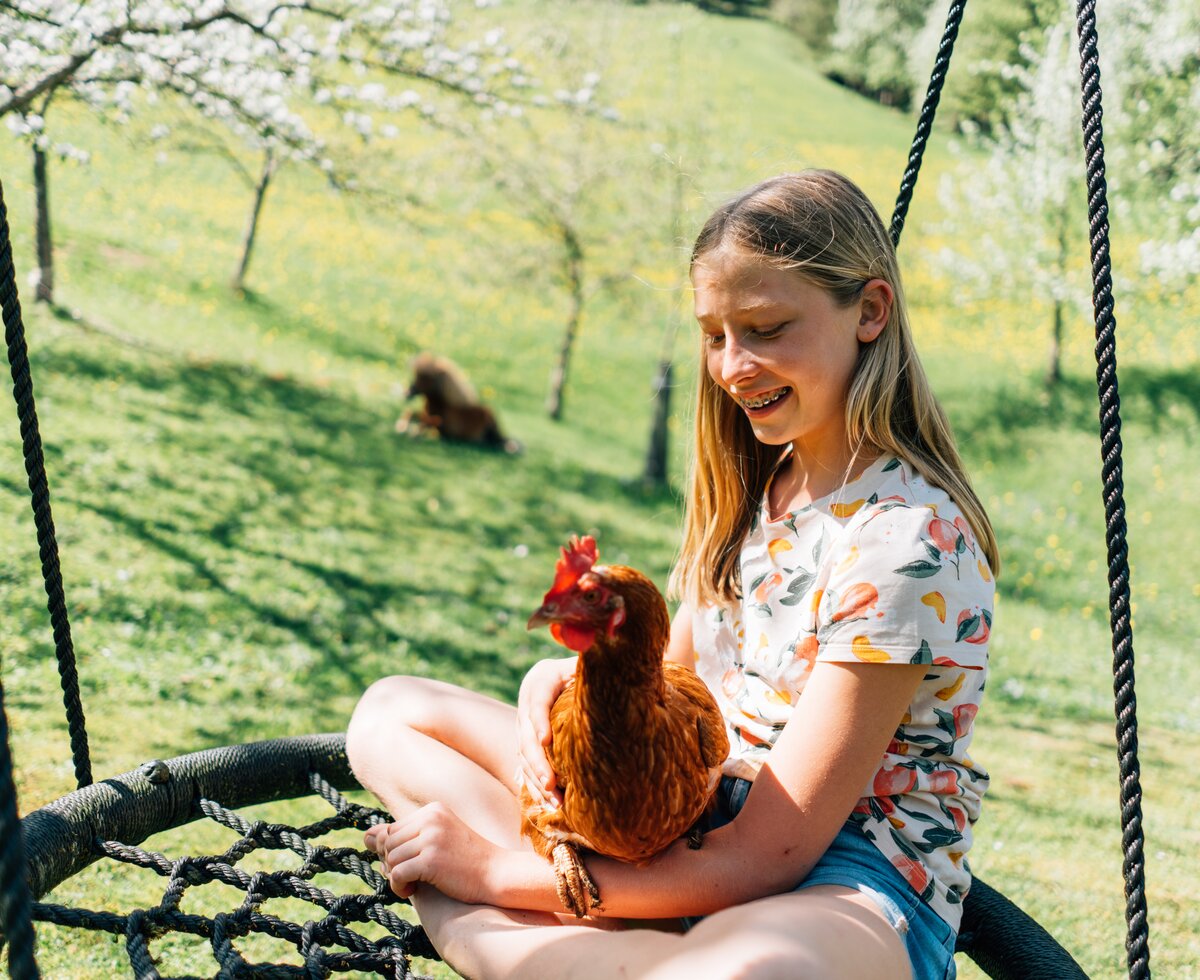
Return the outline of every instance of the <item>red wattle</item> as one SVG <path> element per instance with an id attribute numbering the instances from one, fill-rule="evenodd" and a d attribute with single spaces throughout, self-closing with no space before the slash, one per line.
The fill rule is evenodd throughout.
<path id="1" fill-rule="evenodd" d="M 550 630 L 553 637 L 559 642 L 576 653 L 583 653 L 592 646 L 595 640 L 596 631 L 590 628 L 564 623 L 551 623 Z"/>

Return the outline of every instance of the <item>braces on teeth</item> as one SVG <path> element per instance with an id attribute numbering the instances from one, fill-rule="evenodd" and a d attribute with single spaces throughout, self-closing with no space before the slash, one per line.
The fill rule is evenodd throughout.
<path id="1" fill-rule="evenodd" d="M 756 409 L 764 407 L 777 401 L 786 395 L 790 389 L 786 388 L 777 389 L 776 392 L 765 397 L 750 398 L 743 396 L 739 396 L 739 400 L 747 407 L 752 409 Z M 731 386 L 732 393 L 736 394 L 736 386 Z"/>

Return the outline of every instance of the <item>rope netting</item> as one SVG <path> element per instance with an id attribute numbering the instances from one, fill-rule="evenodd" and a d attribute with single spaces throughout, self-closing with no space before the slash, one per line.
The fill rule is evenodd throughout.
<path id="1" fill-rule="evenodd" d="M 314 980 L 340 973 L 373 974 L 398 980 L 413 976 L 409 957 L 438 958 L 420 926 L 399 917 L 391 906 L 402 903 L 373 864 L 376 856 L 365 850 L 313 842 L 337 831 L 362 830 L 391 818 L 385 812 L 349 802 L 318 773 L 309 773 L 310 788 L 334 807 L 334 815 L 300 827 L 249 819 L 211 799 L 198 800 L 199 813 L 239 836 L 222 854 L 171 858 L 162 853 L 101 838 L 93 840 L 94 851 L 103 857 L 151 871 L 167 879 L 160 903 L 121 914 L 46 903 L 33 903 L 33 919 L 43 922 L 122 935 L 134 976 L 142 980 L 158 980 L 162 976 L 150 943 L 170 932 L 207 938 L 220 971 L 215 976 L 278 980 Z M 184 911 L 180 906 L 189 889 L 216 882 L 241 890 L 245 897 L 234 911 L 209 916 Z M 235 941 L 256 932 L 293 945 L 302 963 L 251 963 Z M 238 866 L 243 859 L 261 850 L 290 851 L 300 858 L 296 867 L 274 871 L 250 871 Z M 288 898 L 313 904 L 318 914 L 301 925 L 264 909 L 265 902 Z M 325 873 L 348 875 L 364 883 L 368 891 L 338 894 L 313 882 L 315 876 Z M 356 925 L 373 922 L 388 934 L 372 940 Z"/>

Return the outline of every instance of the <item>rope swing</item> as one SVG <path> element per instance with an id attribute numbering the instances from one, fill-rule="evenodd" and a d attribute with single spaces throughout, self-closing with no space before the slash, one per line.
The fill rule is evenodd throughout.
<path id="1" fill-rule="evenodd" d="M 423 930 L 394 913 L 399 900 L 376 869 L 371 852 L 313 842 L 325 835 L 391 820 L 385 812 L 347 802 L 339 792 L 359 788 L 348 767 L 343 734 L 316 735 L 225 747 L 149 764 L 93 785 L 87 736 L 15 274 L 3 187 L 0 182 L 0 300 L 38 543 L 78 789 L 19 820 L 2 685 L 0 681 L 0 944 L 6 944 L 10 975 L 17 980 L 35 980 L 39 975 L 34 953 L 34 920 L 121 934 L 136 978 L 160 978 L 149 943 L 171 931 L 208 938 L 221 977 L 318 978 L 351 971 L 407 979 L 412 956 L 437 957 Z M 1150 977 L 1128 556 L 1122 474 L 1122 455 L 1095 1 L 1080 0 L 1077 7 L 1095 328 L 1099 410 L 1125 879 L 1128 969 L 1132 980 Z M 977 877 L 964 903 L 958 946 L 996 980 L 1060 980 L 1086 977 L 1079 965 L 1038 923 Z M 166 879 L 160 904 L 121 915 L 39 902 L 44 894 L 102 857 L 139 867 Z M 889 228 L 894 243 L 899 244 L 966 3 L 952 0 Z M 138 846 L 151 835 L 202 818 L 213 820 L 235 835 L 231 845 L 219 855 L 173 858 Z M 333 807 L 334 815 L 300 828 L 245 820 L 236 808 L 317 793 Z M 212 917 L 183 913 L 179 903 L 188 889 L 216 880 L 245 892 L 240 907 Z M 234 943 L 254 932 L 293 944 L 304 965 L 250 963 Z M 262 848 L 294 853 L 299 864 L 286 871 L 249 873 L 238 862 Z M 278 897 L 299 898 L 316 907 L 316 918 L 299 925 L 264 911 L 259 906 Z M 352 877 L 367 887 L 341 895 L 311 883 L 315 874 L 333 871 Z M 371 921 L 388 935 L 372 941 L 354 926 Z"/>

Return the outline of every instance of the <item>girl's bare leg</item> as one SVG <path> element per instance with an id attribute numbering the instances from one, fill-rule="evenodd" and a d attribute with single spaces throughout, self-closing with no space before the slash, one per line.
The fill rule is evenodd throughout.
<path id="1" fill-rule="evenodd" d="M 519 812 L 516 797 L 517 738 L 515 709 L 496 700 L 456 686 L 429 679 L 399 676 L 382 679 L 369 688 L 355 709 L 347 733 L 347 754 L 356 777 L 397 818 L 435 800 L 445 803 L 474 830 L 495 843 L 511 849 L 527 846 L 519 835 Z"/>
<path id="2" fill-rule="evenodd" d="M 515 980 L 609 980 L 617 977 L 650 980 L 732 980 L 796 980 L 838 978 L 849 980 L 912 980 L 909 962 L 902 940 L 873 902 L 848 887 L 823 886 L 752 902 L 711 915 L 684 936 L 643 930 L 608 932 L 555 922 L 555 917 L 537 913 L 459 905 L 429 888 L 419 893 L 416 904 L 423 923 L 455 968 L 472 980 L 511 978 Z"/>

